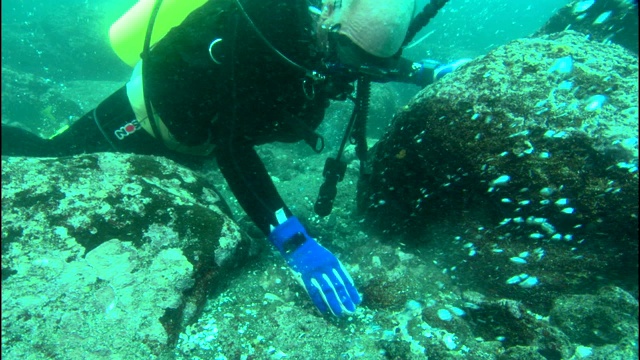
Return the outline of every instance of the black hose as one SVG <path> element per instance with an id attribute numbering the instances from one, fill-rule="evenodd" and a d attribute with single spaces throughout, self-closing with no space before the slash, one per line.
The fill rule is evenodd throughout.
<path id="1" fill-rule="evenodd" d="M 407 32 L 407 34 L 403 43 L 403 47 L 409 44 L 420 30 L 424 28 L 429 22 L 438 12 L 449 0 L 431 0 L 431 2 L 425 5 L 423 9 L 412 21 Z"/>
<path id="2" fill-rule="evenodd" d="M 364 167 L 367 159 L 367 153 L 368 149 L 366 135 L 367 117 L 368 119 L 371 89 L 371 80 L 365 76 L 360 76 L 357 82 L 357 91 L 356 106 L 358 107 L 357 116 L 352 135 L 352 141 L 356 146 L 356 154 L 360 162 L 361 171 Z"/>
<path id="3" fill-rule="evenodd" d="M 337 194 L 337 183 L 342 181 L 346 172 L 347 164 L 341 160 L 346 144 L 349 139 L 356 144 L 356 154 L 360 160 L 361 170 L 361 175 L 365 168 L 367 151 L 366 134 L 366 126 L 370 97 L 370 90 L 371 80 L 366 76 L 359 76 L 357 83 L 355 104 L 346 130 L 335 158 L 327 158 L 325 164 L 323 171 L 324 181 L 320 188 L 318 197 L 314 205 L 314 210 L 318 216 L 325 217 L 331 213 L 334 201 Z"/>

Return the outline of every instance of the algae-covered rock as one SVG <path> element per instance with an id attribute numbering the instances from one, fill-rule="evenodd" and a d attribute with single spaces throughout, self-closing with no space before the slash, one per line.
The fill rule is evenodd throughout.
<path id="1" fill-rule="evenodd" d="M 83 111 L 77 103 L 63 96 L 59 85 L 50 80 L 31 74 L 20 73 L 3 65 L 2 70 L 2 122 L 24 127 L 35 133 L 49 137 L 63 125 L 68 125 L 70 119 L 74 116 L 81 115 Z"/>
<path id="2" fill-rule="evenodd" d="M 608 287 L 601 289 L 596 295 L 574 295 L 564 296 L 556 300 L 550 315 L 550 322 L 561 329 L 576 343 L 594 346 L 600 346 L 620 343 L 624 341 L 631 343 L 638 338 L 638 301 L 630 294 L 617 287 Z"/>
<path id="3" fill-rule="evenodd" d="M 483 339 L 500 339 L 503 346 L 517 354 L 527 347 L 549 359 L 569 359 L 574 351 L 572 344 L 567 336 L 555 326 L 550 325 L 547 320 L 532 312 L 521 302 L 509 299 L 490 299 L 472 291 L 468 291 L 462 294 L 468 304 L 474 304 L 469 310 L 469 315 L 474 319 L 472 327 L 474 335 Z"/>
<path id="4" fill-rule="evenodd" d="M 556 12 L 533 36 L 538 36 L 570 29 L 584 34 L 594 41 L 603 42 L 610 41 L 625 47 L 633 54 L 638 55 L 638 8 L 632 1 L 624 0 L 599 0 L 595 1 L 573 0 Z"/>
<path id="5" fill-rule="evenodd" d="M 224 204 L 212 187 L 191 171 L 163 158 L 105 153 L 64 158 L 2 158 L 2 304 L 3 358 L 42 358 L 141 359 L 160 354 L 176 342 L 178 333 L 200 313 L 207 295 L 219 288 L 228 273 L 248 256 L 250 241 L 220 207 Z"/>
<path id="6" fill-rule="evenodd" d="M 62 83 L 33 74 L 20 72 L 3 64 L 2 69 L 2 123 L 25 128 L 34 133 L 46 138 L 50 137 L 62 128 L 71 124 L 73 120 L 78 118 L 89 111 L 101 101 L 122 86 L 122 82 L 102 81 L 67 81 Z"/>
<path id="7" fill-rule="evenodd" d="M 460 284 L 493 296 L 524 300 L 537 311 L 548 311 L 554 297 L 560 293 L 593 291 L 613 278 L 631 287 L 637 283 L 638 215 L 638 60 L 618 45 L 590 41 L 580 34 L 568 31 L 540 37 L 516 40 L 474 60 L 418 94 L 406 108 L 397 114 L 391 128 L 371 152 L 371 176 L 368 186 L 360 188 L 359 196 L 368 224 L 388 235 L 402 235 L 405 241 L 420 241 L 436 227 L 456 227 L 460 236 L 443 241 L 439 248 L 450 256 L 450 265 L 456 265 Z"/>
<path id="8" fill-rule="evenodd" d="M 514 346 L 503 353 L 497 358 L 500 360 L 546 360 L 546 358 L 540 354 L 534 349 L 529 347 L 521 346 Z"/>

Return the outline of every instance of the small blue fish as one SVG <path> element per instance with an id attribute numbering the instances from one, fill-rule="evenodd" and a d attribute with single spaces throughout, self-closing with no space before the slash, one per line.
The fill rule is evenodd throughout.
<path id="1" fill-rule="evenodd" d="M 573 9 L 573 13 L 576 14 L 581 13 L 589 9 L 595 2 L 595 0 L 582 0 L 584 1 L 580 1 L 574 5 Z"/>
<path id="2" fill-rule="evenodd" d="M 612 13 L 612 11 L 606 11 L 599 15 L 593 22 L 594 25 L 601 24 L 605 22 L 610 16 Z"/>

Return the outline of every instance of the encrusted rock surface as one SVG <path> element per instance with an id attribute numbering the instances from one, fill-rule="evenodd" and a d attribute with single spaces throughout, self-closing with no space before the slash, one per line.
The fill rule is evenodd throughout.
<path id="1" fill-rule="evenodd" d="M 626 48 L 633 54 L 638 55 L 638 8 L 632 1 L 624 0 L 597 0 L 587 7 L 590 2 L 582 0 L 574 0 L 557 11 L 534 35 L 535 36 L 568 30 L 572 30 L 580 32 L 597 42 L 604 42 L 608 41 L 616 43 Z"/>
<path id="2" fill-rule="evenodd" d="M 525 301 L 537 311 L 548 311 L 555 295 L 568 292 L 594 291 L 613 280 L 624 282 L 629 289 L 637 283 L 638 215 L 638 60 L 618 45 L 589 41 L 581 34 L 569 31 L 546 36 L 516 40 L 472 61 L 441 81 L 426 88 L 402 111 L 397 114 L 390 130 L 373 149 L 371 156 L 372 173 L 369 186 L 359 194 L 369 224 L 386 234 L 402 236 L 405 241 L 428 240 L 430 231 L 442 226 L 460 227 L 460 236 L 441 245 L 454 261 L 463 263 L 456 270 L 467 285 L 497 297 L 509 297 Z M 521 285 L 507 284 L 506 280 L 520 273 L 537 278 Z M 524 260 L 509 260 L 521 253 L 534 255 Z"/>
<path id="3" fill-rule="evenodd" d="M 122 81 L 66 81 L 62 83 L 33 74 L 21 72 L 3 64 L 2 69 L 2 124 L 9 124 L 25 128 L 43 137 L 49 137 L 71 122 L 90 110 L 106 97 L 122 86 Z"/>
<path id="4" fill-rule="evenodd" d="M 276 250 L 265 251 L 235 274 L 234 264 L 242 265 L 254 244 L 239 236 L 238 227 L 216 208 L 222 203 L 201 177 L 161 158 L 103 154 L 56 159 L 3 159 L 3 323 L 3 359 L 44 358 L 85 359 L 340 359 L 582 359 L 637 359 L 637 170 L 637 78 L 637 58 L 628 63 L 628 52 L 607 44 L 593 31 L 591 43 L 583 31 L 516 41 L 470 63 L 423 92 L 400 116 L 376 152 L 378 190 L 391 196 L 377 199 L 367 221 L 356 214 L 353 199 L 358 165 L 350 163 L 331 216 L 320 218 L 312 213 L 325 157 L 311 157 L 309 148 L 271 145 L 258 149 L 283 197 L 319 241 L 341 259 L 363 295 L 363 302 L 354 315 L 341 319 L 321 317 Z M 46 137 L 79 112 L 57 100 L 69 91 L 79 89 L 71 99 L 89 104 L 114 90 L 87 81 L 73 86 L 3 69 L 3 116 L 3 121 L 17 122 Z M 389 120 L 384 116 L 399 103 L 386 84 L 372 88 L 370 135 L 377 137 Z M 327 144 L 339 143 L 352 106 L 348 102 L 326 116 Z M 584 111 L 591 95 L 606 94 L 607 100 L 599 110 Z M 548 71 L 558 60 L 572 56 L 573 72 Z M 27 59 L 31 69 L 43 70 L 39 56 L 28 60 L 20 50 L 14 58 Z M 224 190 L 223 179 L 213 166 L 206 175 Z M 500 185 L 489 183 L 507 173 L 511 180 Z M 465 52 L 459 38 L 446 46 Z M 438 315 L 443 308 L 454 315 L 448 322 Z M 521 282 L 532 286 L 505 283 L 515 276 Z M 380 224 L 385 234 L 371 232 Z M 566 197 L 568 205 L 553 204 Z M 404 235 L 404 242 L 390 234 Z"/>
<path id="5" fill-rule="evenodd" d="M 629 340 L 638 337 L 638 300 L 621 289 L 613 286 L 603 288 L 594 295 L 572 295 L 564 296 L 556 300 L 550 315 L 550 322 L 559 328 L 577 343 L 598 345 L 617 344 L 622 348 L 634 344 Z"/>
<path id="6" fill-rule="evenodd" d="M 220 290 L 228 273 L 249 255 L 251 242 L 221 208 L 224 203 L 209 185 L 191 171 L 163 158 L 105 153 L 64 158 L 3 158 L 2 163 L 2 354 L 8 358 L 141 359 L 160 354 L 177 341 L 178 332 L 201 312 L 206 296 Z"/>

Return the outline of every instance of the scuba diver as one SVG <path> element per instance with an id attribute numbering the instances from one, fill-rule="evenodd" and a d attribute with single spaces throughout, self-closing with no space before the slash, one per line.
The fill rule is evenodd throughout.
<path id="1" fill-rule="evenodd" d="M 448 0 L 433 0 L 414 18 L 415 0 L 324 0 L 322 4 L 313 4 L 309 1 L 251 0 L 210 0 L 191 11 L 182 22 L 152 45 L 150 37 L 162 1 L 156 1 L 150 13 L 145 40 L 129 82 L 63 131 L 47 140 L 18 127 L 2 126 L 2 156 L 64 156 L 109 151 L 165 156 L 183 164 L 193 164 L 194 160 L 214 157 L 231 190 L 246 213 L 283 256 L 321 313 L 340 316 L 354 312 L 361 299 L 353 280 L 337 258 L 308 234 L 306 228 L 283 201 L 254 147 L 265 143 L 306 141 L 317 152 L 324 146 L 323 138 L 315 132 L 331 100 L 353 100 L 355 107 L 337 156 L 327 160 L 323 174 L 325 179 L 314 210 L 323 217 L 331 211 L 337 182 L 342 180 L 347 164 L 340 159 L 348 138 L 354 140 L 361 162 L 361 176 L 366 178 L 366 115 L 371 82 L 402 81 L 424 87 L 461 64 L 442 65 L 429 61 L 414 62 L 401 57 L 402 48 Z"/>

